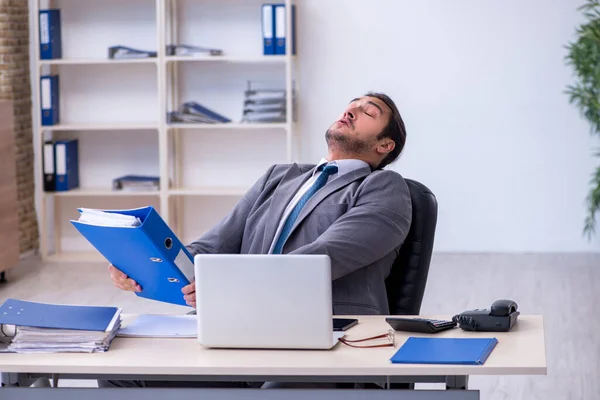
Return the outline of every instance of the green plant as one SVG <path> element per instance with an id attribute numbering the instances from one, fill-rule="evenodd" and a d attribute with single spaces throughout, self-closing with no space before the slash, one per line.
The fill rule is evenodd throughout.
<path id="1" fill-rule="evenodd" d="M 566 57 L 567 64 L 573 67 L 577 79 L 575 84 L 568 86 L 566 92 L 569 96 L 569 101 L 577 107 L 582 115 L 590 124 L 590 134 L 600 134 L 600 0 L 587 0 L 587 3 L 577 9 L 583 12 L 586 21 L 576 28 L 577 39 L 566 46 L 568 53 Z M 600 165 L 593 174 L 589 183 L 591 187 L 586 199 L 588 209 L 583 231 L 590 238 L 595 233 L 596 213 L 600 211 Z M 600 158 L 600 149 L 594 154 Z"/>

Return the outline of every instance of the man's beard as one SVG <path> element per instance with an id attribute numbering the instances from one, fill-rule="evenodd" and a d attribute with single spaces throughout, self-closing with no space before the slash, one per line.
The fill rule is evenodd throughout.
<path id="1" fill-rule="evenodd" d="M 346 136 L 341 132 L 336 130 L 333 128 L 329 128 L 326 132 L 325 136 L 327 144 L 330 149 L 335 149 L 341 151 L 345 153 L 356 154 L 360 154 L 366 152 L 370 147 L 370 143 L 367 141 L 354 138 L 350 138 Z"/>

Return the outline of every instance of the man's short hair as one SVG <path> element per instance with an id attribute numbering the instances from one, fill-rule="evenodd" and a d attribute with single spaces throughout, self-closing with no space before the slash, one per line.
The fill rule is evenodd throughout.
<path id="1" fill-rule="evenodd" d="M 396 105 L 390 97 L 385 94 L 376 92 L 368 92 L 365 96 L 377 98 L 386 104 L 387 107 L 392 111 L 388 123 L 381 133 L 379 134 L 378 139 L 389 138 L 395 142 L 395 147 L 382 161 L 378 166 L 377 169 L 381 169 L 395 161 L 399 156 L 406 142 L 406 131 L 404 123 Z"/>

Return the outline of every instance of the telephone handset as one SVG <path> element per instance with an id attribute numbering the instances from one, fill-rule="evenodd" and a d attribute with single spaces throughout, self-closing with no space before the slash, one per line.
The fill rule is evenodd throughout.
<path id="1" fill-rule="evenodd" d="M 517 317 L 520 315 L 517 304 L 511 300 L 497 300 L 492 304 L 490 309 L 478 309 L 466 311 L 454 316 L 452 320 L 457 323 L 461 329 L 468 331 L 509 331 L 517 321 Z"/>

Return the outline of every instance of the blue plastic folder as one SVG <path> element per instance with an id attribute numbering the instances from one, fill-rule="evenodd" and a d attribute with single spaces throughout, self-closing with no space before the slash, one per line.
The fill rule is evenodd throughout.
<path id="1" fill-rule="evenodd" d="M 473 365 L 483 365 L 491 352 L 495 347 L 498 342 L 496 338 L 439 338 L 409 337 L 405 343 L 391 358 L 392 363 L 417 364 L 450 364 Z"/>
<path id="2" fill-rule="evenodd" d="M 135 293 L 140 297 L 163 302 L 186 306 L 181 289 L 193 280 L 194 269 L 193 258 L 153 207 L 149 206 L 141 208 L 126 210 L 103 210 L 104 212 L 130 215 L 139 218 L 141 225 L 133 227 L 94 225 L 77 221 L 70 221 L 75 227 L 109 262 L 138 283 L 143 291 Z"/>
<path id="3" fill-rule="evenodd" d="M 49 328 L 75 330 L 82 330 L 106 332 L 111 330 L 120 313 L 118 307 L 82 306 L 60 305 L 40 303 L 11 299 L 7 299 L 0 307 L 0 324 L 44 328 Z"/>

